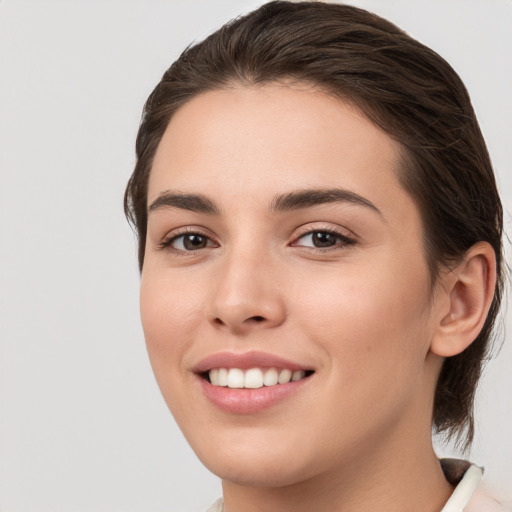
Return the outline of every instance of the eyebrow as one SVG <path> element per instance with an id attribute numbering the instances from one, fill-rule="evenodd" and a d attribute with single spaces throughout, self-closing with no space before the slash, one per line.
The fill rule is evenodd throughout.
<path id="1" fill-rule="evenodd" d="M 274 198 L 271 204 L 270 212 L 281 212 L 293 210 L 298 210 L 329 203 L 349 203 L 354 204 L 368 208 L 374 211 L 384 218 L 380 210 L 369 200 L 355 193 L 345 189 L 337 188 L 331 189 L 312 189 L 300 190 L 276 196 Z"/>
<path id="2" fill-rule="evenodd" d="M 271 213 L 283 212 L 304 209 L 324 204 L 333 203 L 349 203 L 365 207 L 374 211 L 384 218 L 380 210 L 369 200 L 355 193 L 345 189 L 337 188 L 331 189 L 311 189 L 299 190 L 275 196 L 272 201 L 269 209 Z M 149 212 L 170 207 L 177 208 L 212 215 L 220 215 L 220 210 L 214 202 L 206 196 L 201 194 L 182 193 L 170 191 L 163 191 L 151 204 L 148 209 Z"/>
<path id="3" fill-rule="evenodd" d="M 213 215 L 219 215 L 220 211 L 213 201 L 201 194 L 187 194 L 169 191 L 163 191 L 151 204 L 148 209 L 148 212 L 151 212 L 169 207 L 178 208 L 195 212 Z"/>

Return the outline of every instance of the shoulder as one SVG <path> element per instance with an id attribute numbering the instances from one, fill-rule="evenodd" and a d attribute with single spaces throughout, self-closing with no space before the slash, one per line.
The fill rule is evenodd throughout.
<path id="1" fill-rule="evenodd" d="M 482 481 L 483 473 L 483 468 L 465 461 L 456 459 L 442 459 L 441 464 L 445 477 L 449 483 L 455 487 L 452 495 L 441 512 L 512 512 L 511 504 L 504 504 L 488 490 Z"/>
<path id="2" fill-rule="evenodd" d="M 493 496 L 484 485 L 480 485 L 475 492 L 468 504 L 465 508 L 465 512 L 512 512 L 512 503 L 504 503 L 499 500 L 499 498 Z"/>

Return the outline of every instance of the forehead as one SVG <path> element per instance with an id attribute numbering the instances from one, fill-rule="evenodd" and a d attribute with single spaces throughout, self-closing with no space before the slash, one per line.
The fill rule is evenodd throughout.
<path id="1" fill-rule="evenodd" d="M 278 193 L 285 193 L 291 188 L 330 188 L 338 186 L 366 196 L 372 196 L 380 202 L 390 202 L 398 206 L 392 192 L 406 194 L 399 183 L 396 172 L 400 159 L 400 145 L 351 105 L 307 85 L 268 84 L 261 86 L 240 86 L 206 92 L 192 99 L 174 114 L 157 149 L 150 178 L 148 200 L 149 204 L 163 191 L 169 189 L 223 195 L 235 194 L 262 198 Z"/>

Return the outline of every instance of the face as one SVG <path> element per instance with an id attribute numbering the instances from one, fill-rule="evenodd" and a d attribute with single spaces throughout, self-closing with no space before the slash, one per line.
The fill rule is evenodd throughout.
<path id="1" fill-rule="evenodd" d="M 436 376 L 429 370 L 429 345 L 433 330 L 430 281 L 421 240 L 421 222 L 417 208 L 397 179 L 399 146 L 353 107 L 307 87 L 270 84 L 257 87 L 239 87 L 209 92 L 192 99 L 174 115 L 157 149 L 149 183 L 148 233 L 141 287 L 141 314 L 150 359 L 163 396 L 194 451 L 208 468 L 228 481 L 254 485 L 289 485 L 348 466 L 362 457 L 375 457 L 407 438 L 430 433 L 431 400 Z"/>

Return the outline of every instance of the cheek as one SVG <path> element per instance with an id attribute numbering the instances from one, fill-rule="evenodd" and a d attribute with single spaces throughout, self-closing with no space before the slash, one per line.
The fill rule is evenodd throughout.
<path id="1" fill-rule="evenodd" d="M 366 440 L 379 439 L 383 431 L 397 424 L 417 410 L 425 390 L 425 358 L 428 351 L 428 337 L 423 327 L 429 311 L 428 300 L 428 290 L 419 282 L 414 286 L 392 274 L 379 276 L 367 273 L 365 277 L 360 275 L 357 279 L 349 279 L 346 275 L 342 282 L 327 284 L 323 287 L 323 293 L 314 294 L 302 312 L 302 318 L 309 317 L 308 327 L 304 323 L 301 329 L 308 330 L 308 336 L 323 350 L 328 367 L 325 373 L 325 389 L 330 391 L 322 395 L 318 408 L 330 411 L 331 423 L 337 425 L 336 429 L 328 429 L 325 435 L 332 446 L 345 443 L 347 438 L 354 443 L 364 434 Z"/>
<path id="2" fill-rule="evenodd" d="M 159 382 L 162 374 L 168 374 L 167 369 L 178 366 L 187 347 L 187 341 L 200 320 L 202 308 L 200 306 L 201 302 L 193 283 L 178 282 L 163 271 L 153 273 L 149 269 L 143 272 L 140 291 L 140 299 L 141 317 L 146 343 L 152 366 L 156 376 Z"/>
<path id="3" fill-rule="evenodd" d="M 301 310 L 297 317 L 303 320 L 302 330 L 306 330 L 324 349 L 333 363 L 344 375 L 344 379 L 359 379 L 362 371 L 368 370 L 374 382 L 378 376 L 401 379 L 414 373 L 422 366 L 429 346 L 429 335 L 428 322 L 430 309 L 428 276 L 423 265 L 402 272 L 399 264 L 382 261 L 381 265 L 356 269 L 343 269 L 324 278 L 320 275 L 313 276 L 314 281 L 309 288 L 311 292 L 299 306 Z"/>

